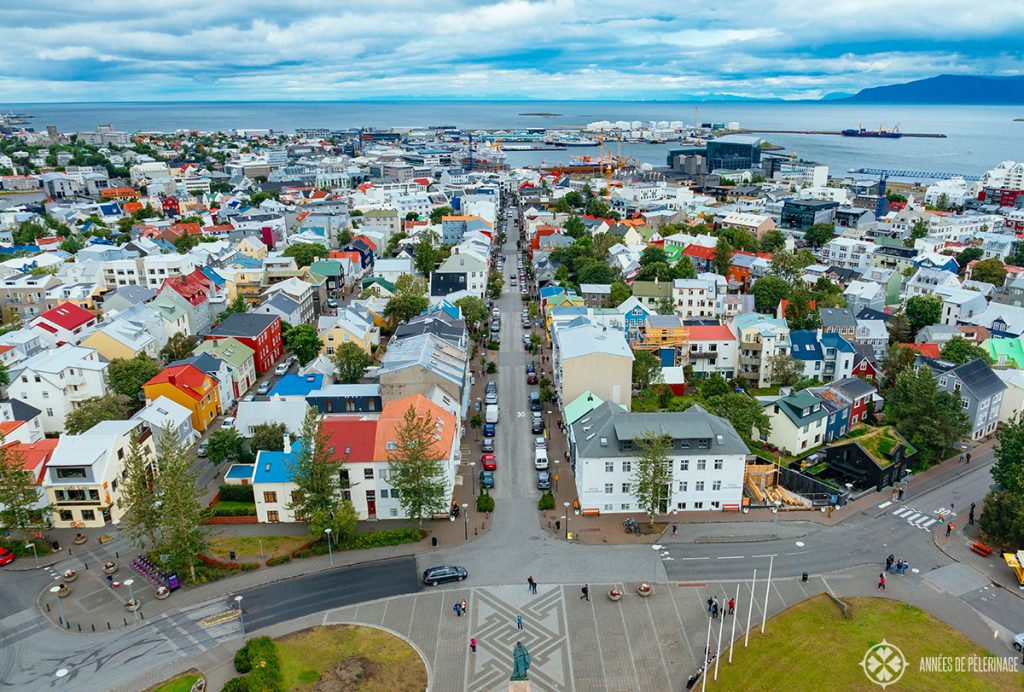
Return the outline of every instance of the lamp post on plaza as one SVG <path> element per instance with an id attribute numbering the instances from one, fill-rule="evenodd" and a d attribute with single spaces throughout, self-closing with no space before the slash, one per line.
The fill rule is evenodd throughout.
<path id="1" fill-rule="evenodd" d="M 58 608 L 59 616 L 59 621 L 62 626 L 65 626 L 65 619 L 59 594 L 61 586 L 53 586 L 48 590 L 56 596 Z"/>
<path id="2" fill-rule="evenodd" d="M 477 494 L 476 491 L 476 477 L 475 470 L 476 462 L 471 461 L 468 465 L 469 465 L 471 473 L 473 488 L 473 495 L 475 498 Z"/>
<path id="3" fill-rule="evenodd" d="M 558 494 L 559 469 L 560 459 L 554 459 L 555 469 L 554 477 L 555 485 L 555 494 Z"/>
<path id="4" fill-rule="evenodd" d="M 245 629 L 243 615 L 242 605 L 243 595 L 238 595 L 233 598 L 237 607 L 240 624 L 243 637 L 245 637 Z"/>
<path id="5" fill-rule="evenodd" d="M 134 597 L 132 586 L 135 580 L 130 578 L 123 581 L 122 583 L 129 588 L 130 599 L 133 604 L 137 604 Z M 140 619 L 139 609 L 137 606 L 134 610 L 135 619 L 137 620 Z"/>
<path id="6" fill-rule="evenodd" d="M 464 502 L 461 506 L 463 511 L 464 516 L 465 538 L 468 542 L 468 512 L 469 504 Z"/>
<path id="7" fill-rule="evenodd" d="M 332 532 L 332 529 L 328 527 L 324 531 L 326 535 L 329 549 L 329 553 L 330 565 L 332 567 L 334 566 L 333 559 L 333 552 L 331 536 Z"/>
<path id="8" fill-rule="evenodd" d="M 570 514 L 569 510 L 570 504 L 567 500 L 563 504 L 565 511 L 565 515 L 566 523 L 565 536 L 568 541 L 569 535 L 569 528 Z"/>

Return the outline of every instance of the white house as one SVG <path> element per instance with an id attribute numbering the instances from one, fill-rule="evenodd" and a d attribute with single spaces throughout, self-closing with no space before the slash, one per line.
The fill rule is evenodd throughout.
<path id="1" fill-rule="evenodd" d="M 71 345 L 65 345 L 54 349 L 41 352 L 24 361 L 11 374 L 10 394 L 43 412 L 43 428 L 45 433 L 61 433 L 64 429 L 66 415 L 81 402 L 87 399 L 104 395 L 108 392 L 106 378 L 107 362 L 101 359 L 95 350 Z"/>
<path id="2" fill-rule="evenodd" d="M 570 425 L 570 447 L 574 462 L 577 491 L 582 510 L 604 513 L 636 512 L 642 511 L 631 491 L 632 467 L 644 436 L 650 433 L 667 435 L 671 440 L 669 455 L 672 479 L 660 512 L 739 509 L 742 503 L 745 460 L 749 450 L 728 420 L 710 414 L 697 404 L 679 413 L 630 413 L 609 402 L 605 402 Z"/>
<path id="3" fill-rule="evenodd" d="M 827 412 L 818 397 L 805 390 L 786 397 L 780 398 L 766 407 L 764 411 L 771 423 L 770 433 L 766 435 L 758 433 L 761 440 L 776 446 L 788 454 L 796 455 L 823 444 L 825 440 Z"/>

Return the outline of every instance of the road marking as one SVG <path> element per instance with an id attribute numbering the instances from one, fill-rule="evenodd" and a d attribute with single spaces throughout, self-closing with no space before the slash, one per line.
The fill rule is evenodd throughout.
<path id="1" fill-rule="evenodd" d="M 925 528 L 926 529 L 937 521 L 936 519 L 930 519 L 930 520 L 921 526 L 921 528 Z"/>
<path id="2" fill-rule="evenodd" d="M 760 558 L 767 557 L 771 558 L 776 556 L 779 554 L 767 554 L 763 555 L 753 555 L 752 558 Z"/>
<path id="3" fill-rule="evenodd" d="M 899 517 L 910 513 L 915 511 L 911 508 L 907 507 L 902 507 L 892 512 L 893 515 Z"/>
<path id="4" fill-rule="evenodd" d="M 933 521 L 935 520 L 931 520 L 926 516 L 928 515 L 922 515 L 922 517 L 921 517 L 914 522 L 913 523 L 917 525 L 921 525 L 924 521 L 928 520 L 929 521 Z"/>
<path id="5" fill-rule="evenodd" d="M 720 556 L 720 557 L 715 558 L 720 560 L 725 559 L 742 559 L 745 557 L 743 556 Z"/>
<path id="6" fill-rule="evenodd" d="M 892 504 L 892 502 L 891 501 L 887 501 L 877 507 L 880 509 L 884 509 Z"/>
<path id="7" fill-rule="evenodd" d="M 906 515 L 902 518 L 906 519 L 910 524 L 919 517 L 925 516 L 916 511 L 909 515 Z"/>
<path id="8" fill-rule="evenodd" d="M 683 560 L 708 560 L 711 558 L 707 557 L 686 557 L 682 558 L 679 559 Z"/>

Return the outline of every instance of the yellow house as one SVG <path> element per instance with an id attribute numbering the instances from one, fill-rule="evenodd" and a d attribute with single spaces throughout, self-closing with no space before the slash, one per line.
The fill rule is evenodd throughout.
<path id="1" fill-rule="evenodd" d="M 374 346 L 378 346 L 380 339 L 380 329 L 376 322 L 370 323 L 360 319 L 354 314 L 346 310 L 341 310 L 337 316 L 320 318 L 320 338 L 323 343 L 325 352 L 329 356 L 333 356 L 337 348 L 346 343 L 354 343 L 368 354 L 372 354 Z"/>
<path id="2" fill-rule="evenodd" d="M 195 430 L 201 433 L 207 429 L 221 412 L 219 389 L 216 379 L 208 375 L 191 364 L 166 368 L 142 387 L 148 403 L 163 395 L 189 409 L 191 413 L 192 423 Z"/>
<path id="3" fill-rule="evenodd" d="M 253 236 L 246 236 L 235 245 L 234 249 L 240 253 L 255 260 L 262 261 L 268 256 L 268 248 L 263 243 Z"/>
<path id="4" fill-rule="evenodd" d="M 229 303 L 234 301 L 236 297 L 240 295 L 250 304 L 259 304 L 263 290 L 264 268 L 226 267 L 217 271 L 225 280 L 226 299 Z"/>
<path id="5" fill-rule="evenodd" d="M 122 320 L 115 321 L 101 326 L 82 341 L 81 345 L 94 349 L 102 356 L 108 360 L 121 359 L 131 359 L 142 353 L 155 358 L 159 350 L 159 345 L 154 337 L 146 330 Z"/>

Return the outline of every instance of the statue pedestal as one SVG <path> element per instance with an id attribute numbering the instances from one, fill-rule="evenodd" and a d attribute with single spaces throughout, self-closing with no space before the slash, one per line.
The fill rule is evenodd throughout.
<path id="1" fill-rule="evenodd" d="M 531 686 L 530 681 L 526 680 L 524 681 L 510 681 L 508 688 L 509 692 L 531 692 Z"/>

